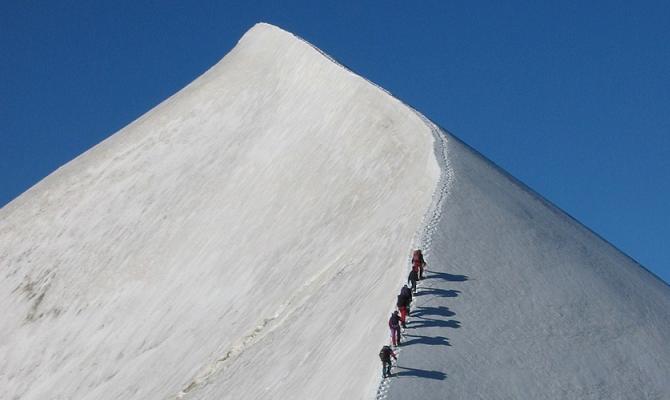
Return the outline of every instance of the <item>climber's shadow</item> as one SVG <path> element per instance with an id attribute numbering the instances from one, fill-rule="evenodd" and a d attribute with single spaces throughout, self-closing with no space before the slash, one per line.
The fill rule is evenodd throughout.
<path id="1" fill-rule="evenodd" d="M 404 341 L 402 344 L 403 347 L 408 346 L 415 344 L 420 344 L 434 346 L 451 346 L 448 340 L 448 338 L 441 336 L 434 337 L 430 336 L 415 335 L 405 334 L 404 336 L 411 339 Z"/>
<path id="2" fill-rule="evenodd" d="M 460 321 L 454 320 L 444 320 L 431 318 L 421 317 L 416 317 L 415 315 L 407 325 L 410 328 L 421 328 L 434 327 L 457 328 L 462 327 Z"/>
<path id="3" fill-rule="evenodd" d="M 451 282 L 460 282 L 467 281 L 469 278 L 465 275 L 458 275 L 440 272 L 425 269 L 424 274 L 424 279 L 440 279 Z"/>
<path id="4" fill-rule="evenodd" d="M 397 368 L 402 371 L 400 371 L 395 374 L 397 376 L 413 376 L 421 378 L 439 380 L 445 380 L 447 376 L 446 374 L 440 371 L 435 371 L 418 369 L 414 368 L 399 366 L 398 364 Z"/>
<path id="5" fill-rule="evenodd" d="M 441 297 L 457 297 L 460 291 L 456 290 L 448 290 L 437 288 L 423 288 L 417 291 L 416 296 L 429 296 L 429 295 Z"/>
<path id="6" fill-rule="evenodd" d="M 420 306 L 415 309 L 411 309 L 411 313 L 410 317 L 440 316 L 447 317 L 451 317 L 455 315 L 455 313 L 451 311 L 448 307 L 444 306 L 433 307 L 427 306 Z"/>

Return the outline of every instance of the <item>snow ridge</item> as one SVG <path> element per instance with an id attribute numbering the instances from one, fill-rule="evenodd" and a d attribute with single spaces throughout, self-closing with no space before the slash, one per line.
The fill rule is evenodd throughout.
<path id="1" fill-rule="evenodd" d="M 377 84 L 371 81 L 365 77 L 354 72 L 352 69 L 338 61 L 322 50 L 303 38 L 299 36 L 289 32 L 292 35 L 297 39 L 309 46 L 334 64 L 340 67 L 349 73 L 357 77 L 362 79 L 371 85 L 395 99 L 399 101 L 391 92 Z M 416 112 L 419 117 L 425 120 L 428 120 L 411 107 L 403 103 L 406 106 Z"/>
<path id="2" fill-rule="evenodd" d="M 338 61 L 322 50 L 303 38 L 290 32 L 287 32 L 316 51 L 324 57 L 347 72 L 355 76 L 364 80 L 371 85 L 395 99 L 414 112 L 426 125 L 431 131 L 434 137 L 434 150 L 438 164 L 441 170 L 439 181 L 432 198 L 432 203 L 422 220 L 421 225 L 412 241 L 412 248 L 417 247 L 423 249 L 425 254 L 429 253 L 432 241 L 432 236 L 436 229 L 441 216 L 442 205 L 447 197 L 450 189 L 453 185 L 454 174 L 449 162 L 447 144 L 447 140 L 445 132 L 430 120 L 418 111 L 398 98 L 389 91 L 363 76 L 355 73 L 352 69 Z"/>
<path id="3" fill-rule="evenodd" d="M 454 182 L 454 173 L 449 161 L 447 139 L 443 131 L 431 121 L 416 110 L 413 111 L 422 119 L 431 130 L 434 137 L 434 150 L 439 167 L 441 172 L 438 184 L 432 197 L 432 202 L 430 207 L 424 217 L 421 225 L 418 243 L 417 247 L 421 248 L 428 259 L 432 242 L 432 237 L 436 230 L 439 222 L 442 216 L 442 206 L 449 194 Z"/>
<path id="4" fill-rule="evenodd" d="M 430 259 L 430 251 L 432 242 L 432 238 L 442 217 L 443 204 L 448 197 L 453 186 L 455 176 L 449 161 L 447 138 L 443 131 L 435 124 L 419 112 L 411 107 L 407 106 L 429 127 L 434 138 L 434 152 L 436 160 L 440 169 L 440 174 L 438 183 L 433 193 L 430 206 L 424 215 L 421 222 L 420 227 L 416 232 L 412 241 L 412 249 L 417 248 L 421 248 L 426 258 Z M 390 378 L 381 378 L 378 384 L 375 399 L 380 400 L 386 399 L 390 386 L 391 382 Z M 400 281 L 403 282 L 406 275 L 411 267 L 411 258 L 407 267 L 403 270 L 403 274 Z M 399 359 L 403 348 L 396 348 L 395 352 Z M 417 282 L 419 288 L 422 282 Z"/>
<path id="5" fill-rule="evenodd" d="M 415 113 L 426 125 L 430 130 L 434 138 L 434 155 L 440 169 L 439 180 L 431 199 L 431 204 L 422 219 L 420 226 L 411 241 L 412 245 L 407 254 L 411 254 L 411 250 L 415 248 L 422 249 L 426 259 L 430 259 L 430 251 L 432 243 L 432 238 L 441 220 L 443 205 L 449 194 L 454 182 L 455 176 L 448 157 L 448 147 L 446 134 L 435 124 L 417 110 L 397 98 L 388 90 L 362 76 L 357 74 L 350 68 L 332 57 L 308 41 L 297 35 L 290 33 L 296 38 L 309 46 L 333 63 L 352 74 L 363 79 L 370 84 L 400 102 Z M 380 378 L 375 398 L 378 400 L 385 399 L 390 386 L 389 378 Z M 411 256 L 408 256 L 408 266 L 404 269 L 400 278 L 400 282 L 404 282 L 411 265 Z M 394 351 L 398 356 L 402 349 L 398 348 Z"/>

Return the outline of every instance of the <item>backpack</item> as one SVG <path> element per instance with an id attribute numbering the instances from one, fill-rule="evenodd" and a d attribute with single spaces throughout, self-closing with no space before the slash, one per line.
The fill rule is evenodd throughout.
<path id="1" fill-rule="evenodd" d="M 389 346 L 385 346 L 380 350 L 379 355 L 381 361 L 386 361 L 390 358 L 387 350 Z"/>
<path id="2" fill-rule="evenodd" d="M 421 250 L 415 250 L 412 257 L 412 264 L 423 265 L 425 262 Z"/>

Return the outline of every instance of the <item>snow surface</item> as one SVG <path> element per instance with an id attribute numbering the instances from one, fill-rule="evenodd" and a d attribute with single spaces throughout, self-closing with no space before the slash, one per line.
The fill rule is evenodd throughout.
<path id="1" fill-rule="evenodd" d="M 670 399 L 670 314 L 670 288 L 626 256 L 386 92 L 347 70 L 301 39 L 272 26 L 262 23 L 251 29 L 222 61 L 193 83 L 109 139 L 67 164 L 0 211 L 0 399 L 366 399 L 503 399 Z M 430 271 L 421 285 L 394 378 L 380 382 L 379 346 L 388 340 L 386 321 L 406 272 L 411 247 L 424 247 Z"/>
<path id="2" fill-rule="evenodd" d="M 437 158 L 451 177 L 448 192 L 440 206 L 439 221 L 431 237 L 426 256 L 429 272 L 420 287 L 396 371 L 397 375 L 380 386 L 379 399 L 643 399 L 670 400 L 670 347 L 667 342 L 670 329 L 670 287 L 629 258 L 451 136 L 445 134 L 446 152 L 436 150 Z"/>
<path id="3" fill-rule="evenodd" d="M 373 398 L 378 380 L 378 347 L 386 338 L 387 314 L 440 173 L 432 152 L 434 136 L 423 120 L 411 109 L 363 79 L 333 63 L 307 43 L 271 25 L 259 24 L 249 31 L 225 58 L 192 84 L 99 145 L 67 164 L 0 211 L 0 315 L 0 383 L 2 399 L 162 399 Z"/>

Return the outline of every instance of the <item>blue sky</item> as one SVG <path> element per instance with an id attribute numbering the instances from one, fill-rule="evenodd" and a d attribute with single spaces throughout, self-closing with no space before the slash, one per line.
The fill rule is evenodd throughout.
<path id="1" fill-rule="evenodd" d="M 670 283 L 670 2 L 571 1 L 551 2 L 488 1 L 484 2 L 443 1 L 327 2 L 290 1 L 198 2 L 170 1 L 42 2 L 13 0 L 0 3 L 0 206 L 6 204 L 49 173 L 118 130 L 187 84 L 224 56 L 251 25 L 263 20 L 300 35 L 361 75 L 381 85 L 454 134 Z"/>

